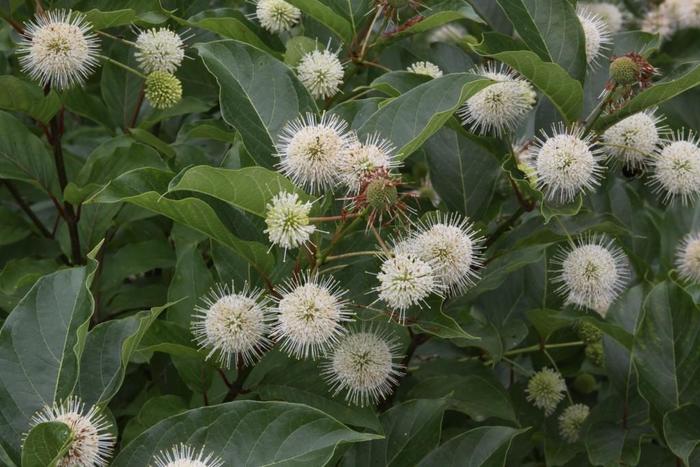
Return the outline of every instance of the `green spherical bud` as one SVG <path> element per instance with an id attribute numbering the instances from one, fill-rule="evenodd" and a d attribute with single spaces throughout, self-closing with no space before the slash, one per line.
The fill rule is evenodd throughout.
<path id="1" fill-rule="evenodd" d="M 588 373 L 582 373 L 577 375 L 573 383 L 573 387 L 578 393 L 586 395 L 591 393 L 597 390 L 598 385 L 596 380 L 594 376 Z"/>
<path id="2" fill-rule="evenodd" d="M 179 79 L 170 73 L 159 71 L 155 71 L 148 75 L 145 84 L 145 96 L 148 101 L 154 108 L 161 109 L 167 109 L 178 103 L 181 99 L 182 95 L 182 86 Z"/>
<path id="3" fill-rule="evenodd" d="M 616 83 L 622 85 L 631 85 L 635 83 L 639 80 L 640 70 L 640 66 L 630 57 L 623 56 L 615 59 L 611 64 L 609 70 L 609 77 Z"/>
<path id="4" fill-rule="evenodd" d="M 367 203 L 372 209 L 381 210 L 391 206 L 397 202 L 398 198 L 398 193 L 396 188 L 389 180 L 381 179 L 376 179 L 369 183 L 366 189 L 366 195 Z"/>
<path id="5" fill-rule="evenodd" d="M 602 339 L 603 333 L 594 325 L 585 321 L 577 321 L 575 324 L 575 329 L 578 336 L 584 343 L 588 344 L 592 344 L 598 342 Z"/>
<path id="6" fill-rule="evenodd" d="M 603 367 L 605 362 L 604 350 L 601 342 L 591 344 L 587 345 L 585 349 L 585 355 L 595 366 L 599 367 Z"/>

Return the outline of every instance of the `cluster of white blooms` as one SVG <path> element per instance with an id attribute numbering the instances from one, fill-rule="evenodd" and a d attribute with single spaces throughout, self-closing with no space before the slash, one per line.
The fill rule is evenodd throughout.
<path id="1" fill-rule="evenodd" d="M 389 141 L 381 137 L 377 132 L 366 137 L 363 143 L 353 134 L 353 140 L 348 146 L 344 156 L 340 161 L 336 169 L 341 180 L 351 194 L 355 194 L 359 192 L 364 182 L 378 170 L 389 172 L 401 166 L 401 162 L 396 157 L 394 145 Z"/>
<path id="2" fill-rule="evenodd" d="M 267 209 L 265 221 L 267 225 L 267 229 L 263 231 L 269 235 L 270 242 L 274 245 L 280 246 L 286 250 L 296 248 L 309 240 L 311 234 L 315 232 L 316 228 L 314 225 L 310 225 L 309 213 L 312 207 L 312 202 L 301 202 L 297 193 L 279 192 L 267 205 Z"/>
<path id="3" fill-rule="evenodd" d="M 325 49 L 323 50 L 314 50 L 303 55 L 297 67 L 297 74 L 301 82 L 314 98 L 324 99 L 332 97 L 339 92 L 343 81 L 344 70 L 336 52 Z"/>
<path id="4" fill-rule="evenodd" d="M 135 44 L 136 51 L 134 55 L 138 64 L 143 71 L 147 73 L 151 73 L 155 71 L 173 73 L 179 68 L 185 56 L 183 40 L 178 34 L 166 28 L 155 28 L 142 31 L 138 34 Z"/>
<path id="5" fill-rule="evenodd" d="M 159 452 L 152 460 L 151 467 L 223 467 L 224 461 L 218 457 L 211 453 L 206 453 L 204 446 L 198 452 L 194 447 L 184 444 L 177 444 L 169 449 Z"/>
<path id="6" fill-rule="evenodd" d="M 76 397 L 70 397 L 66 399 L 44 407 L 33 416 L 30 421 L 30 428 L 44 422 L 61 422 L 67 425 L 72 435 L 72 440 L 70 446 L 58 463 L 60 467 L 86 466 L 94 466 L 98 467 L 107 466 L 116 441 L 112 432 L 113 428 L 105 416 L 97 407 L 93 406 L 86 410 L 85 404 Z"/>
<path id="7" fill-rule="evenodd" d="M 566 408 L 559 417 L 559 428 L 561 437 L 568 443 L 574 443 L 579 440 L 582 426 L 588 417 L 590 410 L 588 406 L 584 404 L 573 404 Z"/>
<path id="8" fill-rule="evenodd" d="M 437 65 L 427 61 L 418 61 L 407 67 L 407 71 L 417 74 L 425 75 L 434 78 L 438 78 L 444 75 L 442 71 Z"/>
<path id="9" fill-rule="evenodd" d="M 650 163 L 652 172 L 650 180 L 650 184 L 656 192 L 660 194 L 665 202 L 680 199 L 683 204 L 696 201 L 700 195 L 700 148 L 698 144 L 698 138 L 692 133 L 686 136 L 683 131 L 674 135 L 672 140 L 667 143 Z"/>
<path id="10" fill-rule="evenodd" d="M 700 232 L 696 232 L 687 235 L 679 246 L 677 251 L 676 264 L 681 278 L 687 281 L 700 284 Z"/>
<path id="11" fill-rule="evenodd" d="M 256 4 L 255 16 L 259 21 L 261 26 L 272 33 L 278 33 L 288 31 L 296 24 L 298 23 L 301 17 L 301 12 L 298 8 L 283 0 L 258 0 Z"/>
<path id="12" fill-rule="evenodd" d="M 607 129 L 602 136 L 602 142 L 605 151 L 613 161 L 618 161 L 631 168 L 642 168 L 657 156 L 662 142 L 662 138 L 667 132 L 666 127 L 662 126 L 663 117 L 655 115 L 655 110 L 648 110 L 633 115 L 624 119 Z"/>
<path id="13" fill-rule="evenodd" d="M 549 368 L 543 368 L 532 376 L 529 380 L 526 390 L 527 400 L 537 407 L 543 410 L 546 416 L 551 415 L 564 397 L 566 390 L 566 385 L 564 379 L 559 372 Z"/>
<path id="14" fill-rule="evenodd" d="M 437 279 L 435 268 L 431 264 L 404 250 L 401 244 L 397 244 L 393 255 L 385 259 L 377 276 L 379 283 L 375 288 L 379 299 L 385 302 L 391 309 L 399 312 L 399 321 L 403 322 L 405 318 L 405 312 L 414 305 L 421 305 L 431 293 L 441 293 Z"/>
<path id="15" fill-rule="evenodd" d="M 642 30 L 653 33 L 657 33 L 664 37 L 668 37 L 678 30 L 683 29 L 700 27 L 700 0 L 665 0 L 655 7 L 648 10 L 644 19 L 641 25 Z"/>
<path id="16" fill-rule="evenodd" d="M 611 34 L 615 34 L 621 31 L 627 19 L 626 14 L 619 5 L 613 3 L 607 2 L 594 3 L 590 2 L 578 2 L 577 5 L 579 9 L 579 12 L 588 13 L 596 16 L 606 23 L 607 29 Z"/>
<path id="17" fill-rule="evenodd" d="M 578 7 L 577 12 L 580 23 L 584 33 L 585 41 L 585 49 L 586 59 L 589 66 L 595 67 L 599 58 L 603 56 L 605 51 L 611 42 L 611 33 L 607 22 L 588 8 L 584 7 Z"/>

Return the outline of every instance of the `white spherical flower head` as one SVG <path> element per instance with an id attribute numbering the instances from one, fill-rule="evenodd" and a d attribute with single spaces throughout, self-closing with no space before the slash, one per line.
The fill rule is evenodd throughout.
<path id="1" fill-rule="evenodd" d="M 595 15 L 605 22 L 608 30 L 611 34 L 615 34 L 621 31 L 625 20 L 625 16 L 618 6 L 612 3 L 606 2 L 599 3 L 577 3 L 581 11 L 587 12 L 591 15 Z"/>
<path id="2" fill-rule="evenodd" d="M 255 15 L 259 21 L 262 27 L 272 33 L 278 33 L 288 31 L 296 24 L 298 23 L 301 17 L 301 12 L 298 8 L 283 0 L 259 0 L 256 4 L 256 11 Z"/>
<path id="3" fill-rule="evenodd" d="M 267 211 L 265 220 L 267 227 L 264 232 L 267 233 L 272 244 L 287 249 L 296 248 L 309 240 L 311 234 L 316 230 L 315 226 L 309 224 L 309 213 L 312 207 L 312 202 L 301 202 L 297 193 L 279 192 L 267 205 Z"/>
<path id="4" fill-rule="evenodd" d="M 583 8 L 578 8 L 578 17 L 584 33 L 585 39 L 585 51 L 587 64 L 595 69 L 595 67 L 599 58 L 603 56 L 604 52 L 608 47 L 611 42 L 611 35 L 607 23 L 598 16 Z"/>
<path id="5" fill-rule="evenodd" d="M 396 245 L 395 256 L 385 259 L 377 276 L 379 284 L 375 289 L 378 293 L 378 298 L 383 301 L 391 308 L 399 312 L 399 321 L 405 321 L 405 311 L 412 306 L 421 304 L 433 292 L 440 292 L 439 284 L 435 277 L 435 271 L 432 265 L 408 252 L 410 248 L 403 245 Z"/>
<path id="6" fill-rule="evenodd" d="M 33 21 L 26 24 L 23 39 L 19 45 L 17 52 L 20 56 L 19 61 L 22 68 L 33 79 L 38 81 L 44 86 L 48 85 L 59 90 L 67 89 L 75 85 L 81 85 L 92 73 L 98 65 L 99 42 L 90 25 L 82 14 L 64 10 L 54 10 L 36 15 Z"/>
<path id="7" fill-rule="evenodd" d="M 273 338 L 280 343 L 283 351 L 296 358 L 310 358 L 315 359 L 327 351 L 338 342 L 339 338 L 345 333 L 344 322 L 351 321 L 351 314 L 347 308 L 347 301 L 342 298 L 347 292 L 340 289 L 338 283 L 328 276 L 322 277 L 308 274 L 299 279 L 288 280 L 281 289 L 281 295 L 277 300 L 275 311 L 276 319 L 272 334 Z"/>
<path id="8" fill-rule="evenodd" d="M 425 75 L 434 78 L 438 78 L 444 75 L 442 71 L 437 65 L 427 61 L 418 61 L 407 67 L 407 71 L 417 74 Z"/>
<path id="9" fill-rule="evenodd" d="M 566 389 L 566 385 L 564 380 L 560 373 L 549 368 L 543 368 L 532 376 L 529 380 L 526 390 L 527 400 L 537 407 L 543 410 L 546 416 L 551 415 L 564 397 Z"/>
<path id="10" fill-rule="evenodd" d="M 482 264 L 480 254 L 482 239 L 477 237 L 469 220 L 455 213 L 449 214 L 439 213 L 430 217 L 428 221 L 420 224 L 417 230 L 406 242 L 406 248 L 415 256 L 433 266 L 436 280 L 441 283 L 441 287 L 449 295 L 455 295 L 463 292 L 472 285 L 478 276 L 475 270 Z"/>
<path id="11" fill-rule="evenodd" d="M 149 73 L 156 71 L 174 73 L 181 64 L 184 58 L 184 46 L 183 41 L 178 34 L 166 28 L 156 28 L 141 31 L 137 37 L 135 45 L 136 51 L 134 55 L 140 67 L 144 72 Z"/>
<path id="12" fill-rule="evenodd" d="M 649 9 L 645 14 L 641 24 L 641 31 L 658 34 L 663 38 L 667 38 L 672 35 L 676 28 L 675 19 L 669 16 L 663 7 L 666 4 L 663 4 L 658 7 Z"/>
<path id="13" fill-rule="evenodd" d="M 386 398 L 392 391 L 402 373 L 401 368 L 397 363 L 399 346 L 396 340 L 373 330 L 362 330 L 352 332 L 343 337 L 331 352 L 328 360 L 323 363 L 323 375 L 331 387 L 335 395 L 341 392 L 345 392 L 347 401 L 354 405 L 364 406 L 376 404 L 380 400 Z"/>
<path id="14" fill-rule="evenodd" d="M 700 231 L 685 237 L 677 251 L 676 264 L 681 278 L 689 282 L 700 283 Z"/>
<path id="15" fill-rule="evenodd" d="M 235 294 L 233 285 L 219 285 L 203 298 L 204 306 L 196 306 L 191 327 L 195 340 L 200 347 L 208 351 L 207 359 L 215 356 L 220 365 L 227 368 L 240 362 L 248 365 L 259 359 L 270 346 L 271 342 L 266 336 L 269 330 L 267 311 L 267 300 L 263 297 L 262 290 L 250 289 L 246 283 L 241 292 Z"/>
<path id="16" fill-rule="evenodd" d="M 333 96 L 338 93 L 343 82 L 343 67 L 336 53 L 326 49 L 327 50 L 315 50 L 304 54 L 297 67 L 297 74 L 300 80 L 314 98 L 328 98 Z"/>
<path id="17" fill-rule="evenodd" d="M 100 413 L 94 405 L 86 411 L 85 404 L 76 397 L 71 397 L 65 400 L 43 408 L 33 416 L 30 422 L 30 428 L 45 422 L 61 422 L 67 425 L 72 434 L 72 441 L 68 450 L 57 464 L 58 467 L 94 466 L 100 467 L 109 465 L 108 460 L 112 453 L 115 442 L 115 436 L 108 430 L 112 427 L 104 415 Z"/>
<path id="18" fill-rule="evenodd" d="M 479 91 L 467 100 L 457 113 L 463 124 L 470 127 L 472 131 L 481 134 L 487 134 L 494 133 L 499 136 L 516 128 L 521 122 L 525 116 L 534 106 L 536 102 L 536 93 L 529 82 L 517 76 L 513 71 L 503 67 L 499 69 L 492 66 L 487 68 L 479 68 L 474 72 L 497 82 Z"/>
<path id="19" fill-rule="evenodd" d="M 367 137 L 363 143 L 356 139 L 348 145 L 345 155 L 340 162 L 339 169 L 341 178 L 344 183 L 352 194 L 358 193 L 364 181 L 373 174 L 380 170 L 388 172 L 401 166 L 401 162 L 396 158 L 394 145 L 389 141 L 381 137 L 376 133 Z"/>
<path id="20" fill-rule="evenodd" d="M 561 437 L 568 443 L 574 443 L 578 441 L 581 434 L 580 432 L 583 425 L 588 417 L 590 410 L 588 406 L 584 404 L 575 404 L 566 408 L 559 417 L 559 428 Z"/>
<path id="21" fill-rule="evenodd" d="M 602 139 L 605 152 L 615 161 L 620 161 L 626 166 L 632 168 L 642 168 L 658 151 L 661 140 L 660 133 L 667 130 L 659 125 L 664 118 L 655 116 L 654 111 L 644 111 L 626 118 L 612 126 L 604 132 Z"/>
<path id="22" fill-rule="evenodd" d="M 557 275 L 555 282 L 559 284 L 558 292 L 566 297 L 566 302 L 582 308 L 588 308 L 597 312 L 604 317 L 610 304 L 620 295 L 629 278 L 629 272 L 626 257 L 621 249 L 615 245 L 612 240 L 607 240 L 601 236 L 593 236 L 580 239 L 577 245 L 560 250 L 554 259 Z"/>
<path id="23" fill-rule="evenodd" d="M 538 189 L 542 190 L 548 199 L 564 203 L 572 202 L 578 194 L 588 190 L 593 190 L 598 183 L 603 169 L 599 162 L 601 158 L 600 149 L 593 146 L 589 136 L 584 137 L 582 128 L 567 129 L 560 126 L 553 128 L 553 135 L 549 136 L 543 132 L 542 137 L 537 139 L 536 143 L 530 149 L 527 159 L 531 162 L 536 173 Z"/>
<path id="24" fill-rule="evenodd" d="M 291 179 L 296 184 L 307 189 L 313 193 L 317 193 L 334 186 L 338 183 L 340 177 L 339 170 L 352 138 L 346 131 L 347 123 L 333 115 L 325 114 L 319 119 L 309 113 L 290 122 L 283 128 L 278 146 L 279 168 L 283 174 Z"/>
<path id="25" fill-rule="evenodd" d="M 669 202 L 680 198 L 683 204 L 694 201 L 700 196 L 700 149 L 698 141 L 691 133 L 687 139 L 683 139 L 682 133 L 677 140 L 671 142 L 662 148 L 658 156 L 652 162 L 652 173 L 650 183 L 656 192 L 662 194 L 664 202 Z"/>
<path id="26" fill-rule="evenodd" d="M 151 466 L 156 467 L 223 467 L 224 463 L 223 460 L 211 453 L 206 453 L 204 447 L 198 451 L 194 448 L 185 444 L 178 444 L 167 450 L 162 451 L 153 458 Z"/>

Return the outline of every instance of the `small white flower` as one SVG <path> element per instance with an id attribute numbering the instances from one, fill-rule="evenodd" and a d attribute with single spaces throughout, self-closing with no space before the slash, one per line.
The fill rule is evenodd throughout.
<path id="1" fill-rule="evenodd" d="M 613 160 L 618 161 L 631 168 L 642 168 L 650 158 L 657 154 L 661 140 L 660 134 L 668 130 L 660 125 L 664 118 L 655 115 L 653 110 L 646 110 L 626 118 L 607 129 L 602 136 L 604 150 Z"/>
<path id="2" fill-rule="evenodd" d="M 38 81 L 44 86 L 48 85 L 59 90 L 67 89 L 75 85 L 81 85 L 94 71 L 98 64 L 99 40 L 92 31 L 92 27 L 85 19 L 84 15 L 65 10 L 55 10 L 37 14 L 33 20 L 25 25 L 25 30 L 17 51 L 22 69 L 33 79 Z"/>
<path id="3" fill-rule="evenodd" d="M 176 33 L 166 28 L 155 28 L 141 31 L 140 32 L 135 42 L 136 51 L 134 55 L 140 67 L 144 72 L 149 73 L 156 71 L 174 73 L 181 64 L 184 58 L 184 46 L 182 38 Z"/>
<path id="4" fill-rule="evenodd" d="M 529 111 L 534 107 L 536 100 L 536 93 L 528 81 L 518 77 L 516 73 L 505 67 L 498 68 L 494 66 L 477 68 L 475 73 L 496 82 L 479 91 L 467 100 L 457 113 L 463 124 L 470 126 L 471 130 L 480 134 L 494 133 L 500 135 L 515 129 Z"/>
<path id="5" fill-rule="evenodd" d="M 301 202 L 297 193 L 279 192 L 267 205 L 267 209 L 265 221 L 268 227 L 263 231 L 268 234 L 270 240 L 273 244 L 281 247 L 286 250 L 298 247 L 309 240 L 311 234 L 316 230 L 315 226 L 309 224 L 309 213 L 312 207 L 312 202 Z"/>
<path id="6" fill-rule="evenodd" d="M 561 437 L 568 443 L 575 443 L 580 437 L 580 431 L 590 412 L 590 410 L 588 406 L 584 404 L 573 404 L 565 409 L 559 417 L 559 428 Z"/>
<path id="7" fill-rule="evenodd" d="M 658 7 L 653 8 L 647 11 L 641 25 L 641 31 L 648 32 L 654 34 L 658 34 L 663 38 L 667 38 L 673 34 L 676 28 L 675 19 L 670 17 L 665 8 L 661 8 L 665 5 L 663 4 Z"/>
<path id="8" fill-rule="evenodd" d="M 154 464 L 150 464 L 154 467 L 223 467 L 224 463 L 223 460 L 211 453 L 205 454 L 204 447 L 198 451 L 194 448 L 185 444 L 178 444 L 167 450 L 159 452 L 153 459 Z"/>
<path id="9" fill-rule="evenodd" d="M 282 173 L 298 185 L 309 189 L 313 194 L 335 186 L 340 180 L 340 167 L 345 156 L 349 145 L 353 140 L 352 136 L 346 132 L 347 123 L 334 115 L 324 114 L 319 120 L 312 113 L 307 113 L 305 117 L 301 116 L 287 124 L 281 132 L 277 155 L 280 159 L 278 166 Z"/>
<path id="10" fill-rule="evenodd" d="M 30 428 L 45 422 L 61 422 L 67 425 L 73 434 L 73 439 L 68 450 L 58 463 L 57 467 L 88 467 L 95 466 L 100 467 L 108 465 L 108 460 L 112 453 L 115 442 L 115 436 L 109 431 L 112 427 L 103 414 L 99 412 L 96 406 L 92 406 L 89 410 L 85 411 L 85 404 L 76 397 L 69 397 L 63 401 L 45 406 L 33 416 L 30 422 Z"/>
<path id="11" fill-rule="evenodd" d="M 396 157 L 395 152 L 395 148 L 392 143 L 375 133 L 365 138 L 364 144 L 356 139 L 349 144 L 345 156 L 340 160 L 339 171 L 343 182 L 348 188 L 351 193 L 356 194 L 360 189 L 363 182 L 377 170 L 384 170 L 388 172 L 401 166 L 401 162 Z"/>
<path id="12" fill-rule="evenodd" d="M 601 158 L 600 149 L 593 146 L 590 136 L 583 136 L 583 129 L 579 127 L 568 129 L 561 125 L 559 127 L 553 126 L 553 134 L 549 137 L 543 130 L 542 135 L 530 149 L 527 158 L 536 172 L 538 189 L 542 190 L 549 200 L 557 200 L 562 203 L 572 202 L 578 193 L 594 189 L 598 184 L 603 169 L 599 162 Z"/>
<path id="13" fill-rule="evenodd" d="M 353 405 L 365 406 L 377 403 L 380 399 L 385 399 L 392 391 L 402 373 L 401 366 L 396 363 L 400 346 L 396 340 L 380 332 L 371 329 L 367 330 L 354 331 L 344 336 L 331 352 L 327 361 L 323 362 L 323 375 L 331 387 L 334 396 L 341 392 L 346 392 L 346 400 Z"/>
<path id="14" fill-rule="evenodd" d="M 467 31 L 462 25 L 453 22 L 445 24 L 431 31 L 428 38 L 428 42 L 433 43 L 439 42 L 444 43 L 453 43 L 458 41 L 462 38 L 467 35 Z"/>
<path id="15" fill-rule="evenodd" d="M 690 133 L 686 139 L 682 132 L 662 149 L 658 155 L 651 163 L 652 169 L 650 184 L 657 193 L 663 194 L 663 201 L 668 202 L 680 198 L 684 205 L 695 201 L 700 194 L 700 148 L 698 144 L 698 140 L 694 134 Z"/>
<path id="16" fill-rule="evenodd" d="M 442 71 L 437 65 L 427 61 L 419 61 L 414 63 L 407 68 L 407 71 L 417 74 L 426 75 L 432 78 L 438 78 L 444 75 Z"/>
<path id="17" fill-rule="evenodd" d="M 391 308 L 399 312 L 399 321 L 405 321 L 405 311 L 414 305 L 420 305 L 433 292 L 440 292 L 438 282 L 435 277 L 435 270 L 430 264 L 407 252 L 407 244 L 398 244 L 395 248 L 395 256 L 385 259 L 377 276 L 379 284 L 374 290 L 378 292 L 379 299 L 383 301 Z"/>
<path id="18" fill-rule="evenodd" d="M 205 306 L 197 306 L 191 325 L 192 332 L 199 347 L 208 351 L 207 360 L 215 355 L 221 366 L 228 368 L 241 362 L 248 365 L 259 359 L 272 342 L 265 336 L 268 332 L 267 301 L 259 289 L 249 289 L 247 282 L 239 293 L 235 293 L 233 285 L 223 284 L 210 291 L 203 299 Z"/>
<path id="19" fill-rule="evenodd" d="M 566 302 L 584 308 L 589 308 L 597 312 L 604 317 L 610 304 L 619 296 L 629 279 L 629 272 L 626 257 L 622 250 L 614 244 L 614 240 L 607 240 L 601 236 L 595 235 L 579 239 L 578 244 L 561 249 L 554 259 L 554 263 L 557 267 L 555 282 L 560 284 L 557 292 L 566 297 Z"/>
<path id="20" fill-rule="evenodd" d="M 297 73 L 300 80 L 314 98 L 328 98 L 333 96 L 338 93 L 343 82 L 343 67 L 336 53 L 326 50 L 315 50 L 304 54 L 297 66 Z"/>
<path id="21" fill-rule="evenodd" d="M 600 18 L 607 26 L 608 30 L 611 34 L 615 34 L 621 31 L 625 21 L 625 16 L 618 6 L 612 3 L 606 2 L 597 3 L 579 2 L 578 5 L 581 11 L 585 11 Z"/>
<path id="22" fill-rule="evenodd" d="M 593 68 L 597 67 L 596 63 L 599 58 L 603 56 L 604 52 L 608 47 L 611 42 L 611 35 L 606 22 L 599 17 L 584 8 L 578 8 L 578 18 L 581 24 L 585 38 L 585 51 L 587 64 Z"/>
<path id="23" fill-rule="evenodd" d="M 527 400 L 540 409 L 544 410 L 545 416 L 551 415 L 564 397 L 566 389 L 566 385 L 564 380 L 560 373 L 549 368 L 543 368 L 532 376 L 529 380 L 526 390 Z"/>
<path id="24" fill-rule="evenodd" d="M 321 277 L 317 275 L 304 274 L 302 278 L 289 280 L 283 285 L 280 291 L 281 296 L 276 299 L 276 306 L 273 310 L 277 320 L 273 329 L 272 335 L 276 341 L 281 342 L 281 349 L 296 358 L 310 358 L 315 359 L 327 351 L 338 342 L 339 338 L 346 332 L 343 323 L 351 320 L 352 313 L 347 309 L 347 301 L 342 298 L 348 292 L 340 289 L 339 284 L 329 276 Z"/>
<path id="25" fill-rule="evenodd" d="M 301 12 L 298 8 L 283 0 L 259 0 L 256 4 L 256 16 L 262 27 L 272 33 L 278 33 L 288 31 L 296 24 L 298 23 L 301 17 Z"/>
<path id="26" fill-rule="evenodd" d="M 469 220 L 456 213 L 447 214 L 439 213 L 429 218 L 427 222 L 420 223 L 418 229 L 405 242 L 403 247 L 416 257 L 433 266 L 435 279 L 441 283 L 441 287 L 448 295 L 457 295 L 473 285 L 478 276 L 476 270 L 482 263 L 480 255 L 482 238 L 477 238 L 472 225 Z"/>
<path id="27" fill-rule="evenodd" d="M 681 278 L 689 282 L 700 283 L 700 232 L 687 235 L 677 250 L 676 263 Z"/>

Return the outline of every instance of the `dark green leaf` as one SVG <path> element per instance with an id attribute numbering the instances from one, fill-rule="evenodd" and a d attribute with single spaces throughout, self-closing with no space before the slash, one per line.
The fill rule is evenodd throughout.
<path id="1" fill-rule="evenodd" d="M 24 441 L 22 448 L 22 467 L 52 467 L 56 466 L 58 461 L 63 457 L 68 450 L 73 440 L 73 433 L 69 427 L 64 423 L 55 421 L 53 422 L 46 422 L 38 424 L 31 429 Z"/>
<path id="2" fill-rule="evenodd" d="M 418 465 L 422 467 L 452 467 L 463 466 L 468 459 L 468 466 L 479 467 L 504 467 L 513 438 L 524 431 L 508 427 L 497 427 L 479 427 L 466 432 L 451 439 L 425 457 Z"/>

